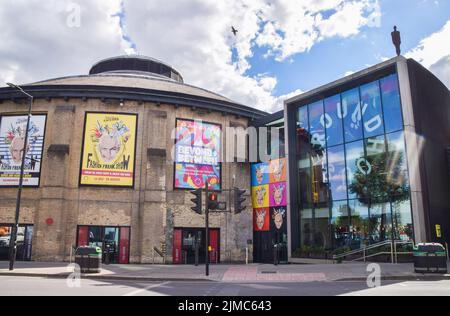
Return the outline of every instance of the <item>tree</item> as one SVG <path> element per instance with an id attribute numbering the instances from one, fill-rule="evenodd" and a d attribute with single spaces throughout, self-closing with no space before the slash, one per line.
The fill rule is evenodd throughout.
<path id="1" fill-rule="evenodd" d="M 394 204 L 408 200 L 410 196 L 410 190 L 407 179 L 407 173 L 404 167 L 404 155 L 403 151 L 392 150 L 393 146 L 389 146 L 390 150 L 372 153 L 367 155 L 367 159 L 362 157 L 356 161 L 357 168 L 349 188 L 351 192 L 357 195 L 359 202 L 370 207 L 376 204 L 381 204 L 380 241 L 385 240 L 386 236 L 385 226 L 387 221 L 386 214 L 386 204 L 390 202 Z M 374 227 L 377 222 L 377 218 L 370 218 L 369 223 L 370 227 Z M 394 234 L 394 225 L 397 221 L 392 219 L 393 230 L 390 234 Z"/>

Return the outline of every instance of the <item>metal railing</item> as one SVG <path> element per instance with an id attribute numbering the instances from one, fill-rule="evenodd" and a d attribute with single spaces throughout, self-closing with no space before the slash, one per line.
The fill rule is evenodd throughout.
<path id="1" fill-rule="evenodd" d="M 362 261 L 366 262 L 368 259 L 376 257 L 382 255 L 389 255 L 391 259 L 391 263 L 398 263 L 398 255 L 412 255 L 412 252 L 408 251 L 398 251 L 398 245 L 409 245 L 414 246 L 414 243 L 411 241 L 391 240 L 387 240 L 369 246 L 365 246 L 361 248 L 337 255 L 333 255 L 333 261 L 343 260 L 347 257 L 354 256 L 360 254 L 362 256 L 349 260 L 349 262 Z M 390 246 L 390 251 L 373 251 L 386 246 Z"/>

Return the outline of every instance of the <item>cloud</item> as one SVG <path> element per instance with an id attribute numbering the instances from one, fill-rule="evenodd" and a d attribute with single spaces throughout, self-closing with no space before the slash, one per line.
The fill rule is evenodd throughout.
<path id="1" fill-rule="evenodd" d="M 450 19 L 440 30 L 423 39 L 416 48 L 404 55 L 408 58 L 413 58 L 431 71 L 450 88 Z"/>
<path id="2" fill-rule="evenodd" d="M 286 96 L 277 96 L 277 77 L 263 69 L 255 75 L 248 75 L 252 69 L 251 59 L 258 46 L 268 58 L 273 58 L 280 62 L 288 61 L 295 55 L 309 50 L 318 42 L 334 37 L 348 37 L 359 33 L 363 27 L 376 27 L 380 12 L 378 0 L 278 0 L 271 1 L 263 0 L 208 1 L 204 0 L 159 0 L 143 1 L 121 0 L 3 0 L 0 6 L 0 84 L 9 81 L 24 83 L 60 76 L 82 74 L 87 73 L 91 65 L 101 59 L 126 53 L 138 53 L 160 59 L 171 64 L 183 74 L 186 82 L 224 95 L 236 101 L 262 110 L 273 111 L 280 109 Z M 81 7 L 80 27 L 69 27 L 67 21 L 71 13 L 67 9 L 74 5 Z M 233 24 L 239 31 L 238 36 L 233 36 L 230 29 Z"/>
<path id="3" fill-rule="evenodd" d="M 123 40 L 118 16 L 112 16 L 120 10 L 120 1 L 112 0 L 105 1 L 99 0 L 80 1 L 58 0 L 3 0 L 0 6 L 0 76 L 0 84 L 10 81 L 24 83 L 61 76 L 84 73 L 88 72 L 89 66 L 102 58 L 123 53 L 128 45 Z M 80 12 L 78 28 L 76 15 Z"/>

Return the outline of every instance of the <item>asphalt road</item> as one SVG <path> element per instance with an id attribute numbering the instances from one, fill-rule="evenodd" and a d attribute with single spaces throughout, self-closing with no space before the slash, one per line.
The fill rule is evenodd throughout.
<path id="1" fill-rule="evenodd" d="M 0 277 L 0 296 L 32 296 L 36 295 L 51 296 L 164 296 L 226 296 L 230 297 L 255 296 L 324 296 L 347 295 L 361 296 L 366 295 L 417 295 L 450 296 L 450 281 L 416 282 L 383 282 L 380 288 L 368 289 L 365 282 L 354 281 L 295 283 L 233 283 L 211 282 L 146 282 L 81 280 L 80 287 L 69 287 L 66 280 L 62 279 L 29 278 L 23 277 Z"/>

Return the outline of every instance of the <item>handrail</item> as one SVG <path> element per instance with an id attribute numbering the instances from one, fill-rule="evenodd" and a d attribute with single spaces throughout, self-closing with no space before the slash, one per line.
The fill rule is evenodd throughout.
<path id="1" fill-rule="evenodd" d="M 366 258 L 373 257 L 373 256 L 386 253 L 387 252 L 382 252 L 368 256 L 366 256 L 366 251 L 382 247 L 387 245 L 391 245 L 391 251 L 390 255 L 394 256 L 394 251 L 396 256 L 396 254 L 398 254 L 396 250 L 397 249 L 396 245 L 406 244 L 410 244 L 414 245 L 415 244 L 411 241 L 391 240 L 385 240 L 385 241 L 374 244 L 369 246 L 354 250 L 341 254 L 337 255 L 333 255 L 333 260 L 337 260 L 352 255 L 360 253 L 364 253 L 363 257 L 351 261 L 357 261 L 363 259 L 365 260 Z M 393 248 L 395 248 L 395 251 L 394 250 Z M 393 244 L 394 247 L 392 247 Z"/>

